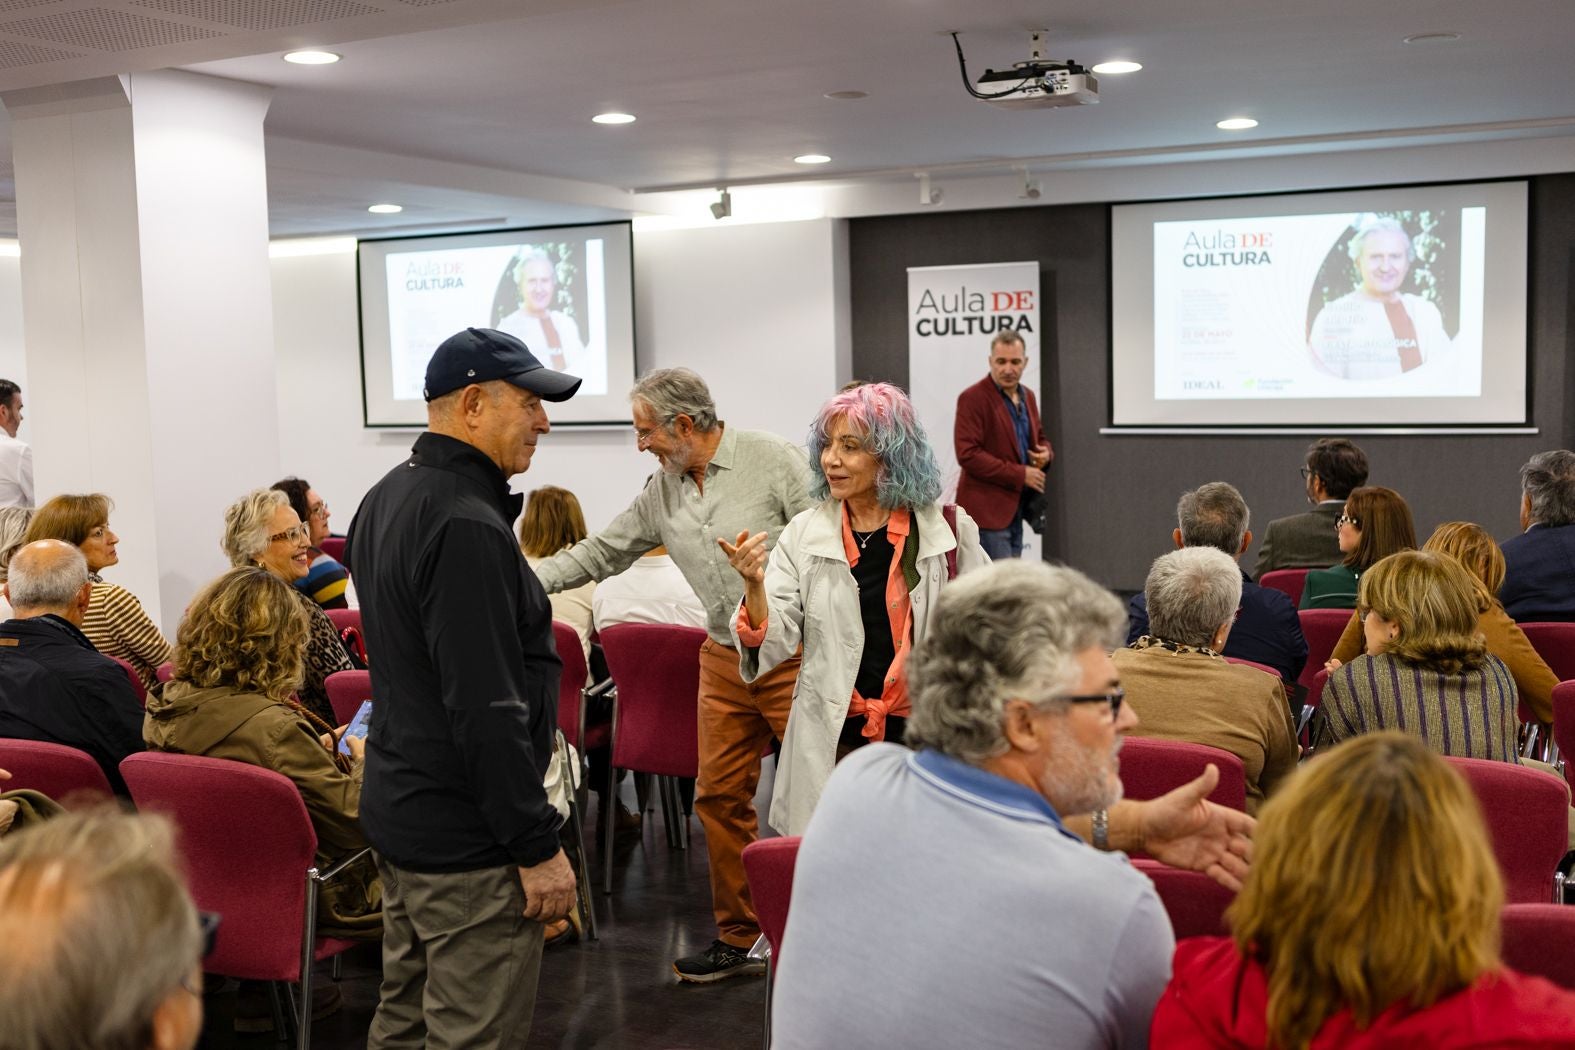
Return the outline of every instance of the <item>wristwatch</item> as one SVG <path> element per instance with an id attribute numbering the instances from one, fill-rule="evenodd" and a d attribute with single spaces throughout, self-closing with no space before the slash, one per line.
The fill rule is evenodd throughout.
<path id="1" fill-rule="evenodd" d="M 1103 808 L 1095 811 L 1092 816 L 1092 843 L 1095 848 L 1106 851 L 1110 849 L 1108 833 L 1109 829 L 1108 810 Z"/>

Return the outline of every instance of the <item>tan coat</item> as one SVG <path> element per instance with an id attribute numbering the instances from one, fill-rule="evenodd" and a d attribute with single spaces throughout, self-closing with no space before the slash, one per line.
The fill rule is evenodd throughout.
<path id="1" fill-rule="evenodd" d="M 1153 645 L 1143 649 L 1120 649 L 1113 656 L 1127 700 L 1141 719 L 1131 735 L 1201 744 L 1226 750 L 1242 759 L 1245 773 L 1248 813 L 1255 813 L 1264 800 L 1295 768 L 1300 753 L 1291 726 L 1289 706 L 1280 679 L 1259 669 L 1230 663 L 1215 654 L 1194 650 L 1175 652 Z"/>
<path id="2" fill-rule="evenodd" d="M 350 775 L 341 771 L 309 722 L 288 706 L 260 695 L 221 688 L 199 689 L 179 680 L 167 684 L 161 697 L 149 697 L 143 735 L 151 750 L 235 760 L 277 772 L 292 780 L 300 792 L 318 839 L 317 865 L 323 868 L 368 845 L 358 820 L 363 764 L 356 762 Z M 375 939 L 381 934 L 381 889 L 369 856 L 324 886 L 320 904 L 319 931 L 324 934 Z"/>

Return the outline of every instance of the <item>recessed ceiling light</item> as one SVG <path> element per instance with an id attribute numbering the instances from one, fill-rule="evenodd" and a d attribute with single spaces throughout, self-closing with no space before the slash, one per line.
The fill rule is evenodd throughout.
<path id="1" fill-rule="evenodd" d="M 1140 63 L 1126 60 L 1114 60 L 1097 64 L 1091 68 L 1094 73 L 1102 75 L 1117 75 L 1137 72 L 1143 68 Z"/>
<path id="2" fill-rule="evenodd" d="M 1424 32 L 1405 37 L 1403 42 L 1407 44 L 1432 44 L 1452 42 L 1460 39 L 1461 33 L 1450 31 Z"/>
<path id="3" fill-rule="evenodd" d="M 402 212 L 403 209 L 401 205 L 390 203 L 379 203 L 369 206 L 367 210 L 371 213 L 376 214 L 396 214 Z"/>
<path id="4" fill-rule="evenodd" d="M 811 165 L 826 164 L 832 160 L 829 156 L 822 154 L 805 154 L 794 157 L 794 162 L 800 164 Z"/>
<path id="5" fill-rule="evenodd" d="M 317 50 L 300 50 L 284 54 L 283 59 L 287 62 L 304 65 L 325 65 L 339 62 L 342 56 L 332 52 Z"/>
<path id="6" fill-rule="evenodd" d="M 867 97 L 867 92 L 856 90 L 842 90 L 825 93 L 824 97 L 828 99 L 837 100 L 855 100 Z"/>
<path id="7" fill-rule="evenodd" d="M 591 117 L 594 123 L 605 125 L 617 125 L 633 123 L 637 118 L 631 114 L 620 112 L 605 112 Z"/>
<path id="8" fill-rule="evenodd" d="M 1248 117 L 1234 117 L 1218 121 L 1216 127 L 1222 130 L 1234 131 L 1250 129 L 1258 126 L 1258 120 Z"/>

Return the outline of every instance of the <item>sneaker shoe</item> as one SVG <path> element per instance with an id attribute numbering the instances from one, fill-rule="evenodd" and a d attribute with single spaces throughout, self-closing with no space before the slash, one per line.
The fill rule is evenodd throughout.
<path id="1" fill-rule="evenodd" d="M 767 970 L 765 961 L 750 958 L 746 949 L 738 948 L 716 939 L 709 948 L 702 952 L 674 961 L 673 970 L 680 980 L 695 983 L 709 983 L 733 977 L 761 975 Z"/>

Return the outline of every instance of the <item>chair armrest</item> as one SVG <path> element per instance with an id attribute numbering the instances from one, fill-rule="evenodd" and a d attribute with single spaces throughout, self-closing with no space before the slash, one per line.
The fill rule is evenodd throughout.
<path id="1" fill-rule="evenodd" d="M 365 847 L 346 857 L 332 866 L 326 871 L 318 873 L 314 870 L 310 878 L 319 883 L 325 883 L 331 880 L 341 873 L 346 868 L 371 852 L 370 847 Z"/>

